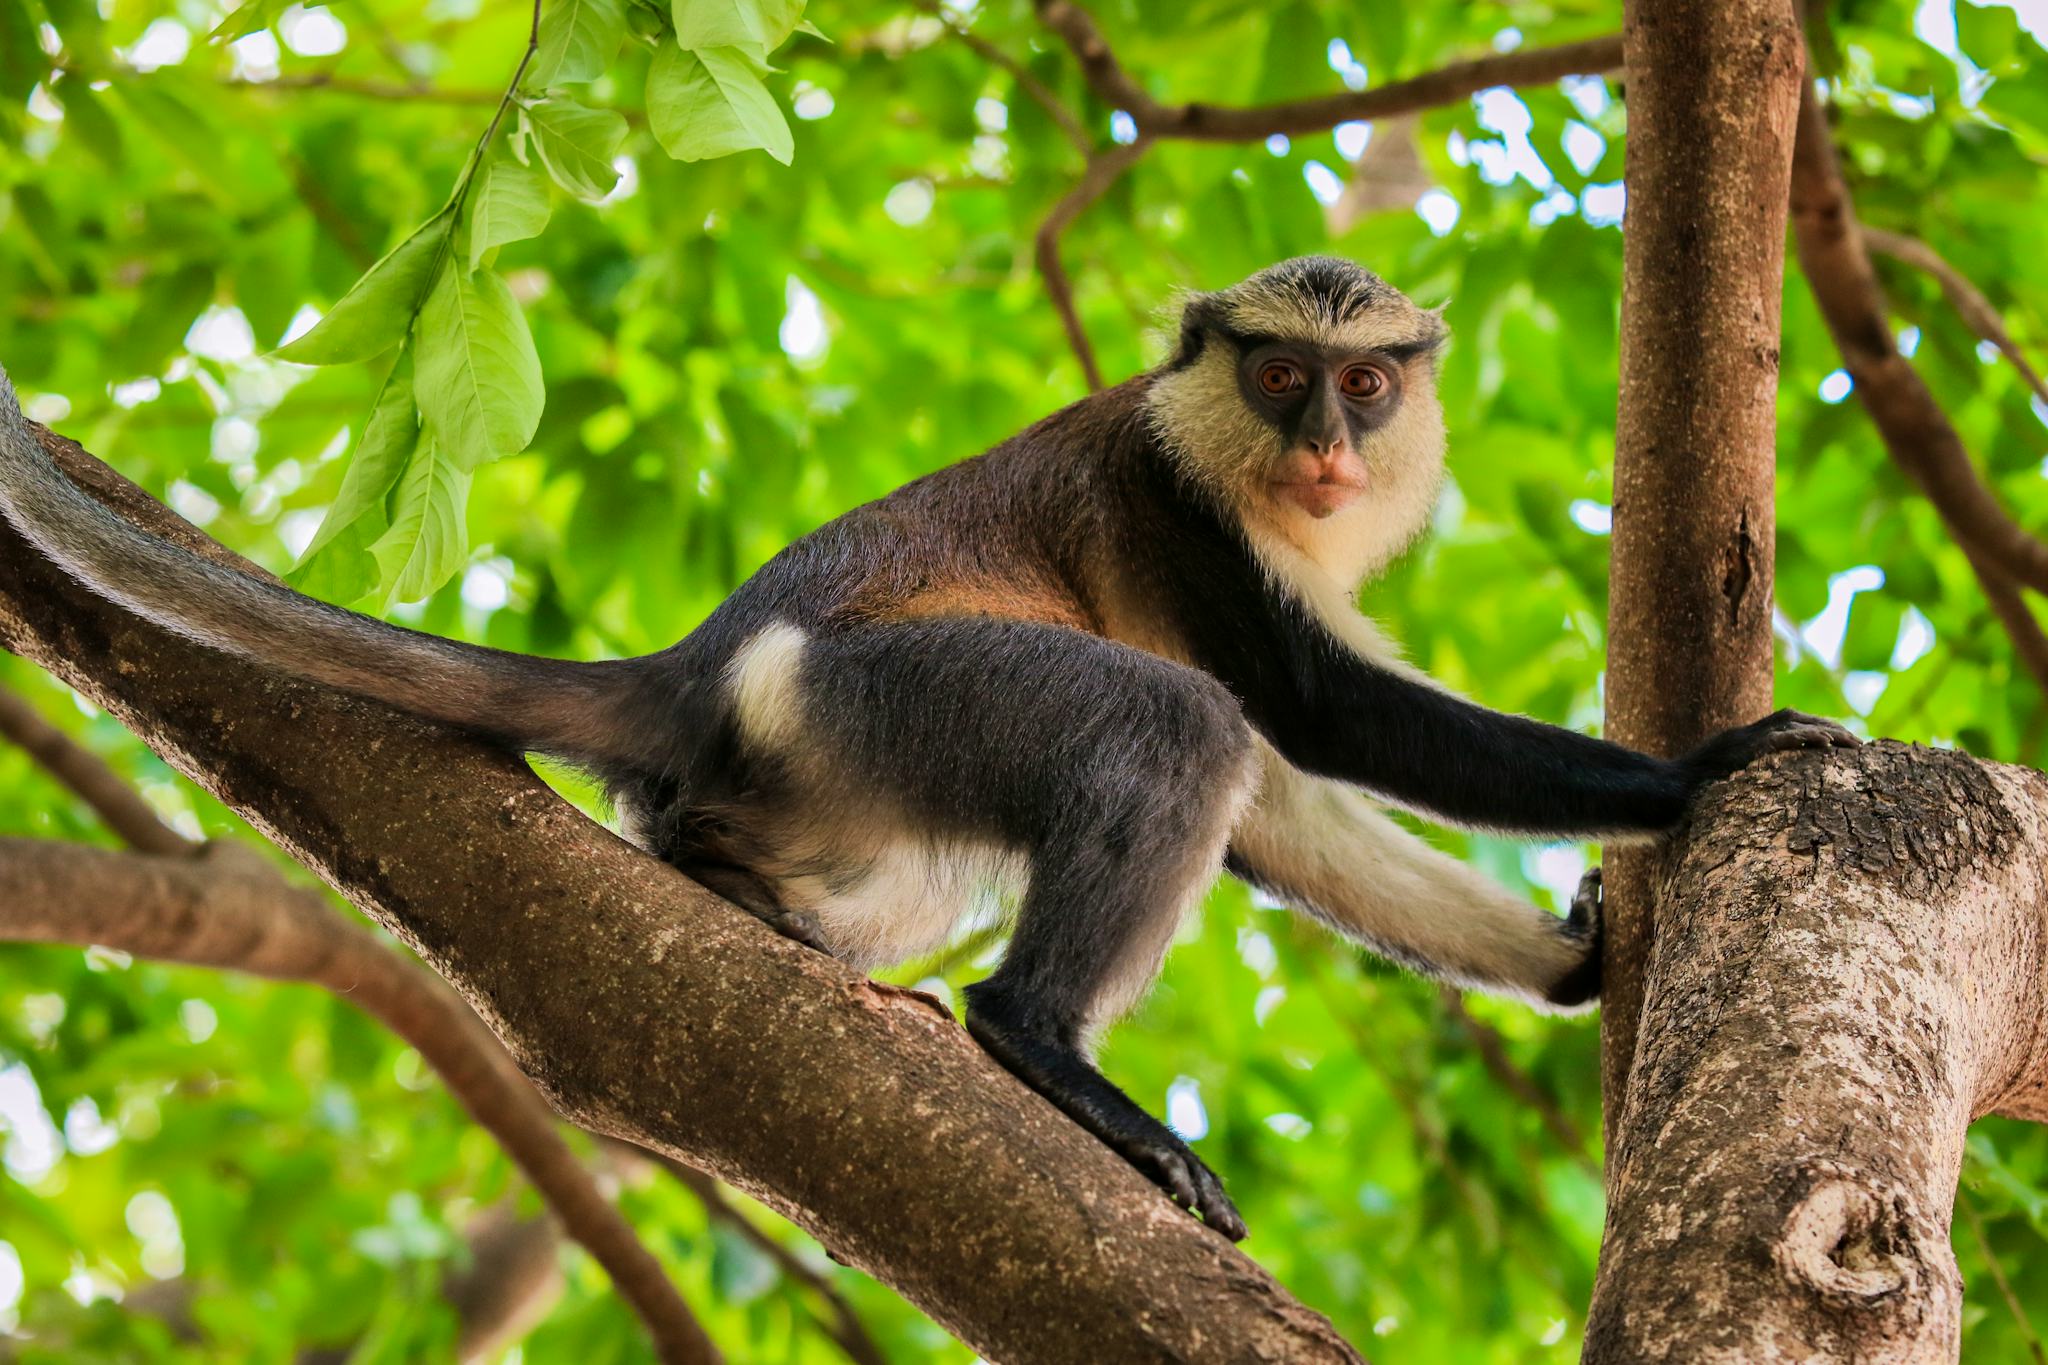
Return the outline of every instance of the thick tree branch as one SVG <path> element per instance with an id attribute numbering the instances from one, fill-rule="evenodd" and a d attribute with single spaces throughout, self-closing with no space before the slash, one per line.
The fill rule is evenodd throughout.
<path id="1" fill-rule="evenodd" d="M 368 932 L 334 914 L 314 894 L 287 887 L 257 854 L 226 843 L 164 857 L 120 853 L 46 840 L 0 839 L 0 939 L 107 946 L 141 956 L 317 984 L 377 1019 L 418 1050 L 475 1120 L 494 1135 L 575 1239 L 586 1247 L 646 1324 L 664 1361 L 714 1362 L 719 1356 L 661 1268 L 563 1140 L 547 1107 L 462 1000 L 443 984 L 395 955 Z"/>
<path id="2" fill-rule="evenodd" d="M 1863 243 L 1862 235 L 1835 157 L 1824 111 L 1811 88 L 1804 92 L 1792 186 L 1792 215 L 1800 264 L 1858 394 L 1896 464 L 1930 500 L 1952 532 L 2010 580 L 2038 591 L 2048 591 L 2048 545 L 2014 522 L 1976 471 L 1957 433 L 1918 374 L 1896 347 L 1885 300 Z"/>
<path id="3" fill-rule="evenodd" d="M 1984 1113 L 2048 1120 L 2048 779 L 2033 771 L 1889 742 L 1772 761 L 1715 790 L 1658 870 L 1659 933 L 1648 965 L 1637 1055 L 1619 1117 L 1621 1141 L 1610 1179 L 1610 1213 L 1584 1353 L 1589 1364 L 1677 1359 L 1931 1362 L 1956 1359 L 1963 1295 L 1949 1233 L 1968 1123 Z"/>
<path id="4" fill-rule="evenodd" d="M 1165 105 L 1156 100 L 1122 67 L 1090 15 L 1071 0 L 1036 0 L 1039 17 L 1070 47 L 1091 87 L 1103 102 L 1130 115 L 1142 136 L 1209 141 L 1257 141 L 1276 134 L 1295 135 L 1328 130 L 1339 123 L 1380 119 L 1450 103 L 1492 87 L 1540 84 L 1573 75 L 1596 74 L 1618 69 L 1622 63 L 1622 38 L 1616 34 L 1568 44 L 1496 54 L 1449 64 L 1431 72 L 1368 89 L 1264 106 L 1233 107 L 1196 103 Z"/>
<path id="5" fill-rule="evenodd" d="M 1147 1180 L 994 1064 L 928 998 L 878 983 L 784 938 L 584 819 L 515 760 L 471 740 L 199 648 L 78 589 L 11 533 L 0 529 L 0 640 L 79 688 L 420 952 L 469 999 L 561 1111 L 585 1126 L 669 1154 L 730 1180 L 814 1233 L 838 1256 L 892 1284 L 988 1358 L 1037 1361 L 1354 1360 L 1357 1353 L 1240 1252 L 1171 1205 Z M 67 441 L 42 437 L 71 477 L 140 525 L 226 562 L 232 558 Z"/>

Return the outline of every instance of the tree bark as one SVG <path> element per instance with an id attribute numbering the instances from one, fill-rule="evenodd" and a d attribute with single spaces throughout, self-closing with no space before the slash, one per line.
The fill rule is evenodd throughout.
<path id="1" fill-rule="evenodd" d="M 562 1113 L 585 1126 L 708 1168 L 794 1219 L 842 1258 L 892 1285 L 989 1359 L 1043 1362 L 1244 1360 L 1347 1361 L 1359 1358 L 1323 1317 L 1301 1306 L 1253 1262 L 1168 1202 L 1150 1182 L 985 1057 L 946 1010 L 925 996 L 880 984 L 786 939 L 584 819 L 512 757 L 431 725 L 204 650 L 79 589 L 12 533 L 0 529 L 0 641 L 76 687 L 405 941 L 460 990 Z M 43 433 L 67 474 L 140 525 L 227 562 L 233 558 L 69 443 Z"/>
<path id="2" fill-rule="evenodd" d="M 1623 12 L 1629 136 L 1606 707 L 1608 737 L 1647 752 L 1675 755 L 1722 728 L 1756 719 L 1771 709 L 1774 438 L 1785 213 L 1803 53 L 1792 0 L 1628 0 Z M 1603 1081 L 1610 1142 L 1632 1051 L 1650 930 L 1646 854 L 1617 848 L 1606 855 L 1603 973 Z"/>
<path id="3" fill-rule="evenodd" d="M 1982 762 L 1960 753 L 1881 743 L 1862 750 L 1782 758 L 1718 789 L 1658 873 L 1659 935 L 1647 966 L 1637 1057 L 1619 1113 L 1620 1160 L 1611 1167 L 1608 1232 L 1588 1323 L 1587 1362 L 1955 1361 L 1963 1291 L 1948 1237 L 1967 1123 L 1986 1112 L 2048 1120 L 2048 918 L 2048 779 L 2031 770 Z"/>

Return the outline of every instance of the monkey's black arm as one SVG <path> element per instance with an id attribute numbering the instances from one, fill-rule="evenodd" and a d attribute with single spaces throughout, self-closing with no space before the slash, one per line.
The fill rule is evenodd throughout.
<path id="1" fill-rule="evenodd" d="M 1490 710 L 1355 653 L 1299 609 L 1284 611 L 1262 657 L 1224 661 L 1225 680 L 1236 690 L 1251 720 L 1292 764 L 1312 773 L 1351 783 L 1449 821 L 1521 833 L 1564 836 L 1663 831 L 1678 822 L 1697 790 L 1773 749 L 1856 742 L 1831 723 L 1787 711 L 1721 734 L 1676 760 L 1662 759 L 1543 722 Z"/>

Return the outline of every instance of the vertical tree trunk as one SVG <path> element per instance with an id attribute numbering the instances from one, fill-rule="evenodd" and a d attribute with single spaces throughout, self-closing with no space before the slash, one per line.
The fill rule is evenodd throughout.
<path id="1" fill-rule="evenodd" d="M 2048 778 L 1952 753 L 1882 743 L 1857 751 L 1780 758 L 1715 791 L 1658 886 L 1658 922 L 1617 1159 L 1611 1163 L 1609 1218 L 1583 1355 L 1589 1365 L 1647 1362 L 1954 1362 L 1958 1348 L 1963 1290 L 1948 1236 L 1966 1128 L 1976 1115 L 2048 1118 L 2048 1038 L 2044 1038 L 2044 895 L 2048 886 Z"/>
<path id="2" fill-rule="evenodd" d="M 1793 0 L 1628 0 L 1623 10 L 1628 119 L 1627 198 L 1607 687 L 1607 733 L 1619 742 L 1655 753 L 1676 754 L 1716 730 L 1767 713 L 1771 696 L 1774 430 L 1785 215 L 1803 52 Z M 1603 1077 L 1611 1145 L 1633 1049 L 1649 933 L 1649 853 L 1619 849 L 1608 856 L 1603 995 Z"/>

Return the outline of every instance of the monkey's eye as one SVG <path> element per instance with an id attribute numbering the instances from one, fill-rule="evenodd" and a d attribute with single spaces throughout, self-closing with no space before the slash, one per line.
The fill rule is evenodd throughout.
<path id="1" fill-rule="evenodd" d="M 1300 370 L 1292 364 L 1284 361 L 1271 361 L 1261 368 L 1258 378 L 1262 391 L 1271 396 L 1284 395 L 1305 386 L 1305 381 Z"/>
<path id="2" fill-rule="evenodd" d="M 1367 365 L 1355 365 L 1345 370 L 1340 377 L 1340 389 L 1346 397 L 1354 399 L 1369 399 L 1378 395 L 1386 388 L 1386 378 L 1383 372 L 1375 367 Z"/>

